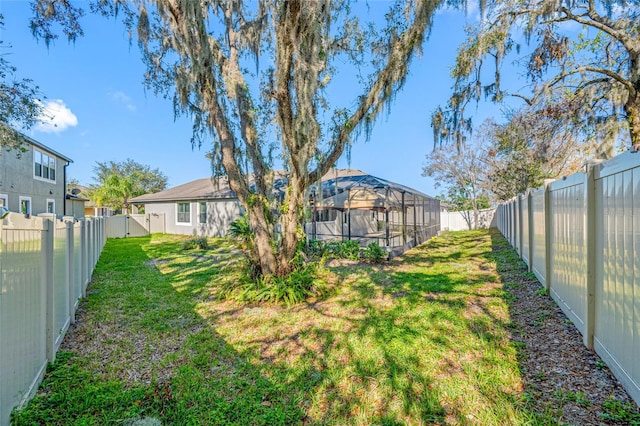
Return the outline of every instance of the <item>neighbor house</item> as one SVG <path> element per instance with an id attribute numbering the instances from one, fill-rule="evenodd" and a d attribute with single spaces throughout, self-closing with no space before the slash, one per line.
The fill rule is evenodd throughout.
<path id="1" fill-rule="evenodd" d="M 231 222 L 239 217 L 243 213 L 240 204 L 225 178 L 203 178 L 156 193 L 139 196 L 131 199 L 130 203 L 136 206 L 144 205 L 145 214 L 164 216 L 165 232 L 171 234 L 184 234 L 204 236 L 225 236 Z"/>
<path id="2" fill-rule="evenodd" d="M 65 156 L 27 136 L 24 136 L 24 143 L 20 149 L 9 149 L 2 147 L 0 151 L 0 206 L 5 207 L 10 211 L 33 215 L 44 213 L 53 213 L 59 216 L 67 215 L 65 202 L 66 188 L 66 168 L 73 161 Z"/>
<path id="3" fill-rule="evenodd" d="M 305 230 L 310 239 L 333 240 L 355 240 L 364 245 L 374 241 L 382 246 L 407 248 L 422 243 L 440 231 L 440 201 L 413 189 L 352 169 L 333 169 L 317 183 L 310 188 L 308 196 L 309 219 L 305 225 Z M 164 217 L 166 233 L 205 236 L 222 236 L 226 234 L 230 223 L 241 215 L 243 210 L 225 178 L 207 178 L 194 181 L 157 193 L 140 196 L 130 200 L 133 205 L 144 206 L 145 213 Z M 282 189 L 287 177 L 281 172 L 275 180 L 274 191 L 277 195 L 284 195 Z"/>
<path id="4" fill-rule="evenodd" d="M 67 199 L 83 200 L 82 206 L 78 203 L 72 208 L 79 211 L 81 206 L 83 210 L 81 214 L 84 217 L 100 217 L 113 216 L 114 212 L 112 208 L 104 206 L 99 207 L 95 202 L 90 199 L 91 188 L 77 183 L 67 184 Z"/>

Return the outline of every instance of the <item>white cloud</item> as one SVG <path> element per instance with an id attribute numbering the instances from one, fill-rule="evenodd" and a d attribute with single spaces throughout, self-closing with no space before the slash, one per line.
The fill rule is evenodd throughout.
<path id="1" fill-rule="evenodd" d="M 78 125 L 78 120 L 76 116 L 65 104 L 63 100 L 59 99 L 49 100 L 42 104 L 43 110 L 43 114 L 39 117 L 40 123 L 36 125 L 34 130 L 46 133 L 58 133 L 63 131 L 70 127 L 74 127 Z"/>
<path id="2" fill-rule="evenodd" d="M 136 107 L 131 98 L 123 92 L 121 91 L 117 91 L 115 92 L 111 92 L 110 95 L 112 100 L 122 103 L 129 111 L 135 111 Z"/>

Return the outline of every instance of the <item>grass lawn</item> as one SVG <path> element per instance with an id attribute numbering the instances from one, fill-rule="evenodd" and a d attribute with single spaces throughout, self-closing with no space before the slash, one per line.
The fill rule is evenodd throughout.
<path id="1" fill-rule="evenodd" d="M 529 408 L 518 366 L 517 347 L 510 339 L 508 306 L 491 244 L 496 231 L 447 233 L 383 266 L 346 263 L 331 268 L 335 276 L 335 291 L 328 299 L 287 308 L 275 305 L 247 305 L 216 299 L 216 289 L 240 278 L 241 257 L 225 239 L 210 239 L 210 250 L 182 250 L 183 237 L 162 235 L 108 241 L 99 262 L 87 298 L 82 301 L 77 324 L 70 331 L 54 365 L 50 367 L 38 395 L 14 419 L 15 424 L 131 424 L 131 418 L 157 417 L 165 424 L 185 425 L 224 424 L 385 424 L 474 424 L 489 425 L 539 423 L 544 419 Z"/>

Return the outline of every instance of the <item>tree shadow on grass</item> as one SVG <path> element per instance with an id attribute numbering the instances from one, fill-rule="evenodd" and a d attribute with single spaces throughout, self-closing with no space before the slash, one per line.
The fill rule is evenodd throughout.
<path id="1" fill-rule="evenodd" d="M 192 295 L 203 288 L 204 274 L 189 275 L 189 268 L 197 269 L 197 259 L 168 274 L 161 274 L 154 263 L 162 250 L 154 250 L 147 237 L 108 241 L 96 269 L 90 289 L 92 293 L 82 302 L 76 325 L 70 330 L 56 362 L 48 371 L 38 394 L 23 411 L 16 413 L 14 424 L 119 424 L 133 418 L 157 417 L 165 424 L 296 424 L 305 422 L 305 414 L 297 403 L 307 379 L 301 376 L 289 382 L 275 383 L 263 374 L 263 368 L 253 364 L 231 346 L 196 311 L 197 298 Z M 178 279 L 184 288 L 178 292 L 173 284 Z"/>
<path id="2" fill-rule="evenodd" d="M 527 404 L 536 423 L 543 424 L 622 424 L 611 418 L 607 419 L 606 399 L 612 397 L 623 404 L 631 400 L 596 354 L 585 347 L 582 342 L 582 336 L 554 301 L 550 298 L 533 273 L 528 271 L 528 267 L 497 229 L 490 229 L 491 251 L 485 256 L 494 262 L 504 288 L 503 297 L 509 309 L 512 344 L 516 348 Z"/>
<path id="3" fill-rule="evenodd" d="M 42 391 L 26 411 L 24 423 L 113 423 L 137 416 L 157 416 L 166 424 L 370 424 L 469 423 L 475 409 L 493 412 L 484 423 L 500 420 L 506 424 L 523 418 L 498 412 L 522 410 L 512 383 L 502 383 L 503 357 L 508 357 L 510 348 L 504 348 L 506 321 L 492 303 L 499 296 L 495 273 L 485 267 L 494 260 L 483 256 L 479 241 L 487 235 L 470 233 L 432 241 L 386 266 L 358 266 L 335 269 L 342 284 L 340 293 L 330 299 L 289 308 L 269 305 L 242 305 L 217 301 L 213 290 L 239 266 L 237 254 L 222 240 L 213 241 L 211 250 L 185 253 L 175 238 L 161 237 L 109 241 L 101 258 L 91 287 L 92 293 L 82 304 L 82 312 L 63 349 L 67 352 L 46 378 Z M 467 262 L 473 262 L 474 274 L 469 273 Z"/>
<path id="4" fill-rule="evenodd" d="M 478 248 L 478 239 L 487 242 L 487 234 L 472 234 L 454 238 L 454 243 L 459 244 L 462 250 L 455 250 L 439 239 L 411 251 L 388 266 L 360 266 L 356 273 L 350 267 L 340 267 L 335 269 L 344 282 L 349 282 L 356 295 L 339 301 L 346 311 L 358 307 L 363 314 L 350 317 L 351 333 L 363 340 L 370 339 L 376 342 L 380 370 L 363 370 L 362 377 L 374 377 L 376 371 L 390 372 L 388 380 L 404 402 L 430 404 L 432 408 L 423 412 L 422 420 L 426 422 L 457 423 L 468 423 L 475 409 L 491 411 L 485 418 L 495 421 L 500 418 L 508 423 L 527 417 L 519 400 L 519 377 L 514 363 L 505 366 L 501 359 L 513 353 L 507 333 L 508 321 L 493 305 L 501 303 L 496 274 L 481 254 L 490 247 Z M 462 403 L 463 395 L 457 401 L 449 395 L 469 391 L 468 398 L 481 400 L 478 405 Z M 322 315 L 334 317 L 321 303 L 311 306 Z M 473 259 L 477 267 L 471 274 L 464 263 Z M 395 372 L 413 378 L 407 381 L 393 377 Z M 507 370 L 512 367 L 516 371 L 495 373 L 491 370 Z M 417 399 L 418 388 L 428 390 Z M 467 381 L 461 387 L 450 382 Z M 500 373 L 507 377 L 507 383 L 502 383 Z M 486 374 L 487 379 L 471 377 Z"/>

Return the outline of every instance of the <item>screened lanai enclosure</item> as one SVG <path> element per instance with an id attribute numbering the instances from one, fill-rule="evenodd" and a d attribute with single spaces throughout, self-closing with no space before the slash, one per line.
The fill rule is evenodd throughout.
<path id="1" fill-rule="evenodd" d="M 354 240 L 365 246 L 372 242 L 384 247 L 393 255 L 399 254 L 410 248 L 425 242 L 440 231 L 440 201 L 414 189 L 354 170 L 337 170 L 333 169 L 310 190 L 309 201 L 311 221 L 306 223 L 305 230 L 309 239 L 316 240 Z"/>

